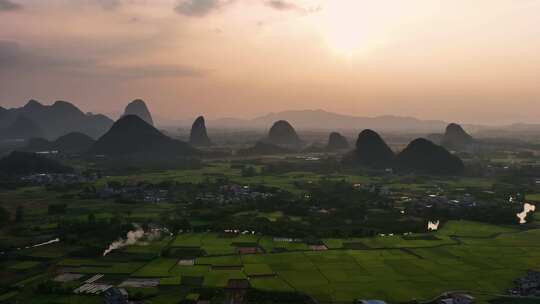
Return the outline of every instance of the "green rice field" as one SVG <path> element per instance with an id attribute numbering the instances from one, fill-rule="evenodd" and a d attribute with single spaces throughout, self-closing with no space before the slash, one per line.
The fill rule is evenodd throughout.
<path id="1" fill-rule="evenodd" d="M 298 241 L 275 240 L 270 237 L 255 235 L 224 236 L 213 233 L 188 233 L 143 246 L 148 251 L 155 250 L 157 257 L 147 261 L 115 262 L 114 256 L 95 259 L 63 258 L 54 263 L 59 267 L 65 267 L 72 272 L 86 274 L 106 274 L 121 278 L 148 278 L 159 279 L 158 289 L 186 286 L 225 287 L 230 279 L 247 279 L 253 288 L 268 291 L 299 292 L 308 294 L 322 302 L 349 303 L 358 298 L 370 298 L 383 299 L 391 303 L 409 301 L 413 299 L 427 300 L 449 290 L 466 290 L 477 296 L 480 302 L 501 293 L 513 286 L 513 281 L 530 269 L 540 269 L 540 229 L 521 230 L 472 222 L 457 221 L 446 223 L 440 231 L 429 234 L 406 236 L 380 236 L 373 238 L 339 239 L 328 239 L 322 240 L 329 250 L 313 251 L 308 244 Z M 174 248 L 201 248 L 207 255 L 195 258 L 191 263 L 181 264 L 182 257 L 159 257 L 159 251 L 167 246 Z M 240 255 L 234 250 L 240 246 L 253 246 L 261 248 L 261 253 Z M 29 260 L 15 263 L 9 267 L 15 269 L 30 269 L 40 264 Z M 53 263 L 57 255 L 42 254 L 51 249 L 40 248 L 35 250 L 34 255 L 44 256 Z M 120 250 L 118 254 L 143 250 L 129 246 Z M 348 249 L 350 244 L 362 245 L 361 249 Z M 8 299 L 13 295 L 5 294 Z"/>

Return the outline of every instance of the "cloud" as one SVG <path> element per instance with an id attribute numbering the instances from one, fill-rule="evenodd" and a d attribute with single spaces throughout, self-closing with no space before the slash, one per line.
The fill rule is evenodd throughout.
<path id="1" fill-rule="evenodd" d="M 96 3 L 103 7 L 103 9 L 109 10 L 113 10 L 117 8 L 121 5 L 121 0 L 94 0 Z"/>
<path id="2" fill-rule="evenodd" d="M 4 41 L 0 40 L 0 75 L 5 74 L 9 75 L 26 73 L 37 74 L 44 72 L 51 74 L 60 74 L 72 77 L 106 78 L 114 80 L 122 80 L 138 78 L 172 78 L 195 77 L 205 77 L 209 72 L 208 70 L 182 65 L 168 65 L 146 64 L 134 66 L 119 66 L 102 64 L 97 58 L 87 58 L 82 54 L 78 57 L 68 57 L 55 55 L 55 52 L 48 50 L 39 50 L 27 49 L 12 41 Z"/>
<path id="3" fill-rule="evenodd" d="M 294 11 L 299 13 L 306 14 L 313 13 L 319 11 L 320 9 L 319 7 L 315 8 L 306 8 L 299 6 L 295 3 L 284 0 L 269 0 L 265 2 L 265 5 L 273 9 L 280 11 Z"/>
<path id="4" fill-rule="evenodd" d="M 21 4 L 14 2 L 10 0 L 0 0 L 0 12 L 5 11 L 17 11 L 23 9 L 23 7 Z"/>
<path id="5" fill-rule="evenodd" d="M 10 41 L 4 41 L 0 40 L 0 70 L 1 70 L 6 67 L 16 64 L 19 56 L 20 50 L 19 46 L 17 43 Z"/>
<path id="6" fill-rule="evenodd" d="M 83 59 L 70 57 L 66 58 L 55 56 L 42 51 L 25 49 L 15 42 L 11 41 L 0 40 L 0 72 L 10 69 L 16 69 L 20 71 L 24 71 L 37 70 L 51 68 L 63 68 L 84 67 L 90 65 L 94 60 L 85 58 Z"/>
<path id="7" fill-rule="evenodd" d="M 299 7 L 292 3 L 281 0 L 271 0 L 266 2 L 266 5 L 277 10 L 285 11 L 288 10 L 295 10 Z"/>
<path id="8" fill-rule="evenodd" d="M 232 4 L 235 0 L 180 0 L 175 8 L 176 12 L 183 15 L 193 17 L 203 17 L 215 11 L 219 10 L 228 5 Z"/>
<path id="9" fill-rule="evenodd" d="M 137 78 L 166 78 L 203 77 L 207 75 L 210 71 L 194 68 L 194 67 L 178 65 L 141 65 L 137 66 L 129 66 L 125 67 L 113 66 L 97 66 L 93 73 L 97 74 L 97 76 L 112 77 L 120 79 Z"/>

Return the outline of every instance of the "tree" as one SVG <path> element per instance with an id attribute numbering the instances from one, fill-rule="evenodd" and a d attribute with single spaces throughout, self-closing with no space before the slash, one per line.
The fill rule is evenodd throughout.
<path id="1" fill-rule="evenodd" d="M 18 206 L 16 209 L 15 220 L 18 224 L 19 223 L 23 221 L 24 213 L 24 208 L 23 206 Z"/>
<path id="2" fill-rule="evenodd" d="M 96 223 L 96 219 L 94 214 L 93 213 L 89 213 L 91 214 L 88 214 L 87 221 L 88 219 L 88 224 L 93 225 L 97 224 Z"/>
<path id="3" fill-rule="evenodd" d="M 256 173 L 257 173 L 255 168 L 251 166 L 246 166 L 242 168 L 241 173 L 242 177 L 252 177 L 256 175 Z"/>
<path id="4" fill-rule="evenodd" d="M 48 205 L 48 214 L 51 215 L 60 214 L 64 214 L 66 213 L 67 205 L 62 203 L 58 203 L 60 204 L 54 204 Z"/>
<path id="5" fill-rule="evenodd" d="M 2 227 L 9 222 L 10 217 L 10 213 L 4 207 L 0 207 L 0 227 Z"/>

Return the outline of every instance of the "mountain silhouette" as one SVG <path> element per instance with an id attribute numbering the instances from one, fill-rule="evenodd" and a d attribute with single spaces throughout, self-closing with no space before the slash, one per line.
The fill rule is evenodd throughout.
<path id="1" fill-rule="evenodd" d="M 6 109 L 0 106 L 0 120 L 2 120 L 6 119 L 6 115 L 7 116 L 9 111 Z"/>
<path id="2" fill-rule="evenodd" d="M 60 153 L 81 153 L 86 151 L 96 142 L 92 138 L 85 134 L 76 132 L 73 132 L 60 137 L 54 141 L 51 142 L 45 139 L 41 138 L 34 138 L 29 141 L 27 146 L 24 149 L 24 151 L 36 152 L 45 151 L 57 151 Z"/>
<path id="3" fill-rule="evenodd" d="M 358 137 L 355 150 L 350 153 L 345 159 L 357 165 L 374 168 L 384 168 L 391 167 L 394 157 L 394 153 L 386 143 L 380 136 L 379 134 L 372 130 L 366 129 L 361 132 Z"/>
<path id="4" fill-rule="evenodd" d="M 203 116 L 199 116 L 194 122 L 191 129 L 189 143 L 194 146 L 207 146 L 211 145 L 211 143 L 210 139 L 207 134 L 207 130 L 205 124 L 205 120 Z"/>
<path id="5" fill-rule="evenodd" d="M 444 136 L 441 141 L 441 145 L 449 149 L 458 149 L 463 148 L 474 143 L 473 137 L 468 134 L 459 124 L 452 123 L 447 126 Z"/>
<path id="6" fill-rule="evenodd" d="M 23 115 L 19 115 L 13 123 L 4 129 L 0 130 L 0 139 L 17 140 L 27 140 L 31 138 L 43 136 L 43 131 L 34 121 Z"/>
<path id="7" fill-rule="evenodd" d="M 89 151 L 92 155 L 101 154 L 109 156 L 151 155 L 158 156 L 186 156 L 195 154 L 197 151 L 186 143 L 168 137 L 136 115 L 128 115 L 123 117 L 114 123 L 110 130 L 97 140 L 92 146 Z"/>
<path id="8" fill-rule="evenodd" d="M 283 120 L 279 120 L 273 124 L 269 132 L 267 137 L 266 142 L 275 145 L 294 146 L 298 146 L 302 144 L 302 142 L 299 137 L 294 128 L 287 121 Z"/>
<path id="9" fill-rule="evenodd" d="M 338 132 L 331 132 L 329 136 L 328 144 L 327 145 L 327 149 L 332 151 L 336 150 L 340 150 L 347 149 L 350 147 L 348 140 Z"/>
<path id="10" fill-rule="evenodd" d="M 73 172 L 73 168 L 64 165 L 56 161 L 34 153 L 14 151 L 4 158 L 0 159 L 0 175 L 4 176 L 17 175 L 24 175 L 38 173 L 69 173 Z"/>
<path id="11" fill-rule="evenodd" d="M 124 112 L 123 116 L 131 115 L 135 115 L 139 117 L 149 124 L 153 126 L 154 124 L 151 114 L 146 104 L 143 100 L 139 99 L 136 99 L 127 105 Z"/>
<path id="12" fill-rule="evenodd" d="M 452 154 L 442 146 L 437 145 L 427 139 L 419 138 L 414 140 L 401 152 L 397 155 L 395 165 L 397 169 L 408 171 L 414 171 L 422 173 L 437 174 L 461 174 L 464 170 L 464 164 L 460 158 Z"/>
<path id="13" fill-rule="evenodd" d="M 65 101 L 57 101 L 52 105 L 44 105 L 35 100 L 30 100 L 27 104 L 19 108 L 8 109 L 4 111 L 0 111 L 2 119 L 0 119 L 0 129 L 7 128 L 17 120 L 19 116 L 23 116 L 34 122 L 41 130 L 41 135 L 36 135 L 33 137 L 42 136 L 48 139 L 57 138 L 60 136 L 73 132 L 78 132 L 83 133 L 95 138 L 100 136 L 106 132 L 112 125 L 113 121 L 106 116 L 98 114 L 84 113 L 72 104 Z"/>

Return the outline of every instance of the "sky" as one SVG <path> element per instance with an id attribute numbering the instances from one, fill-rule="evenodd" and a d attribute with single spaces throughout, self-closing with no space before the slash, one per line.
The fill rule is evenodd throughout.
<path id="1" fill-rule="evenodd" d="M 540 0 L 228 0 L 0 0 L 0 107 L 22 106 L 28 99 L 36 99 L 47 105 L 59 99 L 71 101 L 85 111 L 104 113 L 120 113 L 129 101 L 140 97 L 146 101 L 154 115 L 171 119 L 182 119 L 202 114 L 210 118 L 227 117 L 250 118 L 268 113 L 287 110 L 318 109 L 359 116 L 393 115 L 471 123 L 498 124 L 517 122 L 540 123 Z"/>

